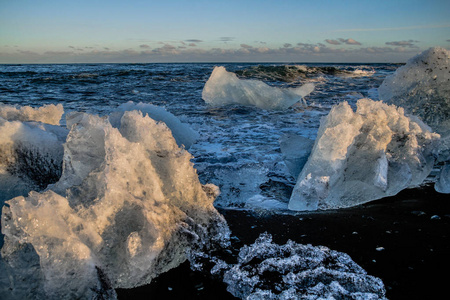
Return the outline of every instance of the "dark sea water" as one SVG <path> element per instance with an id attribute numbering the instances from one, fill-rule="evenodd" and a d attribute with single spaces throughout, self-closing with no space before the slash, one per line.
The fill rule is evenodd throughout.
<path id="1" fill-rule="evenodd" d="M 0 102 L 7 104 L 37 106 L 61 103 L 66 111 L 83 111 L 104 116 L 120 105 L 129 101 L 148 103 L 163 107 L 200 133 L 200 139 L 188 151 L 195 157 L 194 162 L 202 183 L 213 183 L 221 187 L 221 194 L 215 203 L 217 207 L 280 210 L 285 210 L 292 186 L 296 183 L 284 164 L 280 150 L 279 140 L 283 135 L 293 133 L 315 140 L 321 117 L 326 115 L 333 105 L 347 100 L 353 106 L 358 99 L 366 97 L 373 99 L 378 97 L 377 89 L 387 75 L 392 74 L 399 65 L 391 64 L 231 64 L 81 64 L 59 65 L 0 65 Z M 214 67 L 223 65 L 228 71 L 235 72 L 240 78 L 261 80 L 272 86 L 295 87 L 311 82 L 315 84 L 315 90 L 306 98 L 307 108 L 295 105 L 284 111 L 271 111 L 238 105 L 214 108 L 208 106 L 201 97 L 202 90 Z"/>

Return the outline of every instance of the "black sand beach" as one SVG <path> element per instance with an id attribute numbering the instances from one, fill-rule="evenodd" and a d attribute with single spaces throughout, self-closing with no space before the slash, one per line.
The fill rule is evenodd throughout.
<path id="1" fill-rule="evenodd" d="M 286 215 L 230 210 L 221 210 L 227 220 L 235 240 L 239 240 L 238 244 L 251 244 L 263 231 L 272 234 L 274 242 L 283 244 L 289 239 L 302 244 L 323 245 L 335 250 L 347 253 L 371 275 L 381 278 L 385 285 L 387 299 L 440 299 L 447 293 L 447 271 L 450 267 L 449 257 L 450 253 L 450 196 L 446 194 L 438 194 L 430 185 L 425 187 L 405 190 L 395 196 L 376 201 L 353 208 L 330 211 L 323 211 Z M 226 285 L 205 274 L 191 271 L 187 261 L 180 266 L 160 276 L 149 285 L 129 290 L 117 289 L 119 299 L 235 299 L 231 294 L 226 293 Z"/>

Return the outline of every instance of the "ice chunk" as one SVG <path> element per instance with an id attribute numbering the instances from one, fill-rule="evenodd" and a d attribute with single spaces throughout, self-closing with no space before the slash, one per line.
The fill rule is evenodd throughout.
<path id="1" fill-rule="evenodd" d="M 378 89 L 380 99 L 388 103 L 403 107 L 407 113 L 417 115 L 437 132 L 441 134 L 450 134 L 450 52 L 442 47 L 435 47 L 425 51 L 409 60 L 407 64 L 397 69 L 395 73 L 387 77 Z"/>
<path id="2" fill-rule="evenodd" d="M 117 108 L 116 112 L 111 114 L 110 119 L 111 124 L 115 127 L 118 127 L 118 123 L 125 111 L 129 111 L 136 110 L 141 111 L 145 116 L 146 114 L 155 121 L 160 121 L 164 122 L 171 131 L 173 136 L 177 142 L 179 146 L 183 145 L 187 150 L 194 143 L 198 140 L 199 134 L 186 124 L 181 122 L 178 118 L 163 108 L 151 104 L 141 103 L 136 104 L 131 101 L 121 105 Z"/>
<path id="3" fill-rule="evenodd" d="M 449 194 L 450 192 L 450 164 L 448 163 L 441 168 L 438 178 L 438 180 L 435 185 L 435 190 L 440 193 L 444 193 Z"/>
<path id="4" fill-rule="evenodd" d="M 328 116 L 322 119 L 317 138 L 311 154 L 299 177 L 290 199 L 289 208 L 293 210 L 307 210 L 340 208 L 353 206 L 384 197 L 396 194 L 404 188 L 420 185 L 429 174 L 434 164 L 439 142 L 439 135 L 431 132 L 429 127 L 417 118 L 405 116 L 403 109 L 367 99 L 360 99 L 357 103 L 357 108 L 356 112 L 345 102 L 333 107 Z"/>
<path id="5" fill-rule="evenodd" d="M 213 187 L 200 184 L 189 153 L 177 145 L 168 127 L 136 111 L 127 111 L 122 115 L 118 128 L 113 128 L 108 119 L 83 113 L 69 116 L 68 123 L 71 128 L 64 146 L 64 161 L 63 174 L 58 182 L 43 193 L 31 192 L 28 197 L 17 197 L 8 201 L 2 212 L 2 231 L 5 235 L 5 244 L 2 250 L 2 255 L 12 273 L 9 294 L 18 293 L 16 287 L 29 289 L 19 293 L 28 294 L 35 285 L 49 299 L 102 298 L 115 298 L 112 288 L 130 288 L 148 283 L 158 275 L 178 265 L 186 259 L 186 251 L 194 247 L 207 247 L 227 241 L 229 233 L 225 220 L 211 205 L 217 193 Z M 20 245 L 29 245 L 29 255 L 22 253 L 25 259 L 38 255 L 39 268 L 33 274 L 23 275 L 24 269 L 16 269 L 8 262 L 15 261 L 9 253 L 21 253 Z"/>
<path id="6" fill-rule="evenodd" d="M 60 104 L 54 105 L 52 104 L 43 106 L 38 108 L 34 108 L 29 106 L 22 106 L 18 108 L 14 106 L 6 105 L 0 103 L 0 117 L 9 121 L 32 121 L 41 122 L 54 125 L 59 125 L 62 116 L 64 112 L 63 106 Z"/>
<path id="7" fill-rule="evenodd" d="M 225 67 L 215 67 L 210 77 L 206 83 L 202 92 L 202 97 L 209 105 L 218 106 L 232 104 L 237 104 L 251 106 L 255 106 L 263 109 L 272 110 L 283 110 L 300 101 L 304 101 L 304 97 L 311 93 L 314 89 L 314 85 L 310 83 L 297 88 L 284 88 L 272 87 L 261 81 L 255 80 L 241 80 L 234 73 L 226 71 Z"/>
<path id="8" fill-rule="evenodd" d="M 4 201 L 20 195 L 26 195 L 32 190 L 40 191 L 46 188 L 50 184 L 55 183 L 61 175 L 62 170 L 63 148 L 63 144 L 68 131 L 64 128 L 58 126 L 34 122 L 8 121 L 4 119 L 0 118 L 0 207 Z"/>
<path id="9" fill-rule="evenodd" d="M 208 259 L 215 262 L 215 266 L 211 268 L 211 273 L 216 276 L 223 276 L 223 281 L 228 285 L 227 290 L 236 297 L 243 299 L 385 299 L 386 290 L 381 279 L 368 275 L 366 271 L 354 262 L 347 254 L 329 249 L 323 246 L 302 245 L 289 240 L 285 245 L 273 244 L 271 234 L 263 233 L 251 246 L 245 245 L 239 251 L 237 264 L 229 264 L 222 260 L 214 257 Z M 200 263 L 197 268 L 203 267 L 199 258 Z"/>
<path id="10" fill-rule="evenodd" d="M 311 151 L 314 144 L 313 140 L 298 135 L 292 134 L 286 134 L 281 137 L 280 142 L 280 148 L 283 155 L 283 158 L 292 176 L 296 178 L 299 174 L 303 167 L 306 163 Z"/>

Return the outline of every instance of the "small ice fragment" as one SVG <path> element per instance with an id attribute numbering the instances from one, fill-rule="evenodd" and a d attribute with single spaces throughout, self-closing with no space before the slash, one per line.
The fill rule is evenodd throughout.
<path id="1" fill-rule="evenodd" d="M 273 244 L 271 235 L 264 233 L 251 245 L 245 245 L 239 250 L 237 264 L 229 265 L 220 260 L 216 262 L 220 267 L 214 269 L 216 276 L 223 275 L 223 281 L 228 285 L 227 290 L 236 297 L 243 299 L 303 299 L 307 295 L 313 295 L 307 299 L 385 299 L 385 287 L 381 279 L 368 275 L 366 271 L 354 262 L 348 254 L 335 251 L 323 246 L 302 245 L 289 240 L 285 245 Z"/>
<path id="2" fill-rule="evenodd" d="M 438 179 L 434 186 L 436 191 L 440 193 L 450 194 L 450 162 L 447 162 L 441 169 L 439 174 Z"/>
<path id="3" fill-rule="evenodd" d="M 426 213 L 422 211 L 412 211 L 411 213 L 417 216 L 421 216 L 426 215 Z"/>
<path id="4" fill-rule="evenodd" d="M 280 149 L 283 155 L 283 158 L 287 167 L 288 167 L 289 171 L 294 178 L 298 178 L 297 177 L 306 163 L 313 147 L 314 141 L 310 139 L 294 134 L 284 134 L 280 139 Z"/>
<path id="5" fill-rule="evenodd" d="M 430 219 L 433 220 L 440 220 L 441 219 L 440 216 L 436 215 L 433 215 L 433 217 L 432 215 Z"/>
<path id="6" fill-rule="evenodd" d="M 386 248 L 379 246 L 381 247 L 377 247 L 376 250 L 377 251 L 384 251 L 385 249 Z"/>

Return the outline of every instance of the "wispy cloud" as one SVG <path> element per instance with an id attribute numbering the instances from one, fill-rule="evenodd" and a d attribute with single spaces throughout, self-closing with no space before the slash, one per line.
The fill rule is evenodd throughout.
<path id="1" fill-rule="evenodd" d="M 195 39 L 189 39 L 185 40 L 185 42 L 192 43 L 199 43 L 203 42 L 203 40 Z"/>
<path id="2" fill-rule="evenodd" d="M 343 39 L 345 38 L 339 38 L 338 40 L 328 39 L 324 40 L 329 44 L 336 45 L 346 44 L 347 45 L 362 45 L 361 43 L 351 38 Z"/>
<path id="3" fill-rule="evenodd" d="M 229 42 L 234 40 L 236 38 L 232 37 L 220 37 L 219 40 L 223 42 Z"/>
<path id="4" fill-rule="evenodd" d="M 361 43 L 356 41 L 356 40 L 350 38 L 346 39 L 341 38 L 338 40 L 345 44 L 350 45 L 362 45 Z"/>
<path id="5" fill-rule="evenodd" d="M 77 51 L 77 47 L 71 46 L 69 51 L 49 51 L 40 53 L 18 49 L 11 51 L 0 53 L 0 62 L 5 63 L 18 61 L 27 62 L 69 62 L 191 62 L 218 62 L 245 61 L 249 62 L 278 61 L 293 61 L 304 62 L 311 61 L 344 62 L 351 61 L 366 62 L 373 61 L 378 62 L 387 61 L 386 57 L 395 57 L 394 61 L 390 58 L 390 62 L 404 61 L 418 53 L 418 48 L 408 47 L 406 42 L 413 44 L 417 41 L 393 41 L 384 47 L 340 47 L 331 43 L 332 47 L 328 45 L 329 41 L 325 43 L 299 43 L 295 44 L 285 43 L 278 47 L 269 47 L 259 44 L 252 45 L 244 43 L 235 48 L 223 47 L 206 48 L 202 47 L 195 47 L 183 42 L 165 42 L 157 43 L 151 48 L 146 44 L 136 45 L 135 49 L 114 50 L 105 48 L 99 48 L 82 51 Z M 341 45 L 352 43 L 351 39 L 336 39 Z"/>
<path id="6" fill-rule="evenodd" d="M 418 41 L 413 40 L 410 40 L 406 41 L 398 41 L 386 42 L 385 44 L 387 45 L 399 47 L 405 47 L 414 48 L 418 48 L 418 46 L 414 44 L 420 42 Z"/>
<path id="7" fill-rule="evenodd" d="M 450 23 L 446 23 L 448 24 L 440 24 L 420 25 L 412 26 L 398 27 L 394 27 L 374 28 L 359 28 L 343 29 L 339 29 L 332 31 L 335 32 L 360 32 L 381 31 L 391 31 L 408 30 L 423 29 L 444 28 L 450 28 Z"/>
<path id="8" fill-rule="evenodd" d="M 327 39 L 324 41 L 327 42 L 329 44 L 335 45 L 339 45 L 342 43 L 337 40 Z"/>

